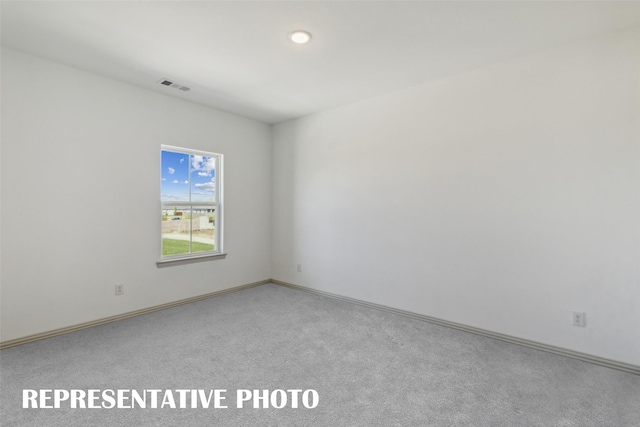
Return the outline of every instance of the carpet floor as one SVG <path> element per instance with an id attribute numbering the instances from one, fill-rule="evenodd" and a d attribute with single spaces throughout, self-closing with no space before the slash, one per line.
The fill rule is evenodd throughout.
<path id="1" fill-rule="evenodd" d="M 582 426 L 640 426 L 640 376 L 456 330 L 322 296 L 269 284 L 0 351 L 0 425 L 7 426 Z M 59 409 L 22 409 L 23 389 L 100 390 L 174 390 L 224 390 L 226 408 L 171 409 L 168 402 L 163 408 L 108 409 L 73 409 L 64 400 Z M 291 394 L 285 408 L 253 408 L 250 400 L 238 409 L 237 390 L 316 390 L 320 402 L 314 409 L 290 407 Z"/>

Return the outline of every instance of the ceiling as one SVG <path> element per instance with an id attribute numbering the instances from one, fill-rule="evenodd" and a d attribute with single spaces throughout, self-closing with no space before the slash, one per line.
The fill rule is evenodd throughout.
<path id="1" fill-rule="evenodd" d="M 160 92 L 269 123 L 275 123 L 422 84 L 596 35 L 640 25 L 640 2 L 560 2 L 472 1 L 468 2 L 390 1 L 4 1 L 0 3 L 2 45 Z M 304 46 L 291 44 L 286 35 L 297 28 L 312 32 L 313 40 Z M 184 92 L 161 85 L 157 81 L 167 78 L 192 89 Z"/>

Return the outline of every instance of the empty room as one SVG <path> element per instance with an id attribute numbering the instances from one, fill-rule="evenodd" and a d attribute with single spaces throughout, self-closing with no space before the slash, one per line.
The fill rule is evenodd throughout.
<path id="1" fill-rule="evenodd" d="M 0 256 L 0 425 L 17 426 L 640 426 L 640 1 L 12 1 L 0 0 L 1 37 Z"/>

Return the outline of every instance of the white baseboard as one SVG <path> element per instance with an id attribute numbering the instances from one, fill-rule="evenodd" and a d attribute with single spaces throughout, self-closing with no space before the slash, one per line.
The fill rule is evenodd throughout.
<path id="1" fill-rule="evenodd" d="M 379 304 L 371 303 L 352 298 L 326 292 L 273 279 L 272 278 L 271 283 L 282 286 L 348 302 L 417 319 L 435 324 L 460 330 L 539 350 L 564 356 L 622 371 L 638 375 L 640 375 L 640 366 L 630 364 L 583 353 L 555 346 L 545 344 L 534 341 L 511 336 L 482 329 L 436 318 L 408 311 L 397 309 Z"/>
<path id="2" fill-rule="evenodd" d="M 49 338 L 60 335 L 77 331 L 104 324 L 113 322 L 158 311 L 202 300 L 267 284 L 272 282 L 268 279 L 227 289 L 185 299 L 134 311 L 71 326 L 52 330 L 11 340 L 0 342 L 0 349 L 7 348 Z"/>
<path id="3" fill-rule="evenodd" d="M 439 325 L 456 329 L 523 346 L 576 359 L 633 374 L 640 375 L 640 366 L 630 364 L 575 351 L 534 341 L 511 336 L 416 313 L 356 299 L 326 292 L 273 279 L 268 279 L 177 301 L 88 322 L 31 335 L 11 340 L 0 342 L 0 349 L 7 348 L 89 328 L 182 305 L 270 283 L 331 298 L 409 317 Z"/>

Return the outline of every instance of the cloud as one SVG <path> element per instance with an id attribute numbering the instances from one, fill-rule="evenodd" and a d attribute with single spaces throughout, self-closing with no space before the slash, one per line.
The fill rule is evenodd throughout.
<path id="1" fill-rule="evenodd" d="M 173 180 L 172 182 L 173 184 L 177 184 L 180 182 L 177 180 Z"/>
<path id="2" fill-rule="evenodd" d="M 209 172 L 215 169 L 215 159 L 216 158 L 212 157 L 193 155 L 192 158 L 192 167 L 194 170 L 203 171 Z"/>
<path id="3" fill-rule="evenodd" d="M 215 158 L 211 157 L 207 158 L 206 158 L 203 164 L 203 168 L 206 170 L 211 170 L 215 169 Z"/>
<path id="4" fill-rule="evenodd" d="M 181 165 L 185 160 L 185 158 L 181 158 L 180 161 Z"/>
<path id="5" fill-rule="evenodd" d="M 212 175 L 209 173 L 211 172 L 198 172 L 198 176 L 203 176 L 203 177 Z"/>
<path id="6" fill-rule="evenodd" d="M 169 174 L 173 174 L 175 173 L 175 169 L 170 167 L 168 167 L 168 172 Z"/>
<path id="7" fill-rule="evenodd" d="M 185 184 L 189 184 L 189 182 L 190 181 L 186 180 L 181 183 Z"/>
<path id="8" fill-rule="evenodd" d="M 205 183 L 196 183 L 195 186 L 198 189 L 205 190 L 203 191 L 211 192 L 215 191 L 215 183 L 213 182 L 209 182 Z"/>
<path id="9" fill-rule="evenodd" d="M 162 178 L 162 181 L 166 181 L 166 178 Z"/>
<path id="10" fill-rule="evenodd" d="M 192 166 L 195 170 L 199 170 L 202 162 L 203 156 L 196 155 L 192 155 Z"/>

